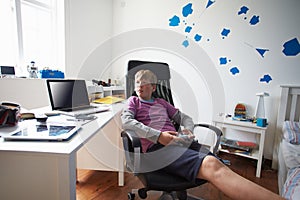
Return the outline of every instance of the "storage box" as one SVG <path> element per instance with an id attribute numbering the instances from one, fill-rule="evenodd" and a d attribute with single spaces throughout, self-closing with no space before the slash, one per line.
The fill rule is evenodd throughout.
<path id="1" fill-rule="evenodd" d="M 40 73 L 41 74 L 41 78 L 64 78 L 64 73 L 58 70 L 41 70 Z"/>

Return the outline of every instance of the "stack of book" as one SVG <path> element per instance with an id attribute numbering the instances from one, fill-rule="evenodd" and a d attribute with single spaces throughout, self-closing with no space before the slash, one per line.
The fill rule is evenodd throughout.
<path id="1" fill-rule="evenodd" d="M 254 148 L 255 150 L 258 146 L 257 144 L 253 142 L 243 141 L 234 140 L 228 139 L 224 137 L 221 141 L 221 148 L 224 149 L 228 150 L 229 152 L 242 153 L 247 154 L 249 155 Z"/>

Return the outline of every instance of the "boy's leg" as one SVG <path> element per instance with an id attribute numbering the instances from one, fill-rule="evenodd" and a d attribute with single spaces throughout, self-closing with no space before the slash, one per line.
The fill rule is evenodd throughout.
<path id="1" fill-rule="evenodd" d="M 251 200 L 254 199 L 258 200 L 273 199 L 283 199 L 278 195 L 248 180 L 234 172 L 222 163 L 216 158 L 212 156 L 206 156 L 203 161 L 198 173 L 198 178 L 207 180 L 229 197 L 233 199 L 247 199 Z"/>

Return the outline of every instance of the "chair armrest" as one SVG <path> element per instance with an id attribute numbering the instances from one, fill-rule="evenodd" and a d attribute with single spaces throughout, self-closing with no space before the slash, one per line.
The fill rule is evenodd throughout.
<path id="1" fill-rule="evenodd" d="M 195 124 L 194 127 L 198 127 L 196 126 L 207 128 L 213 131 L 214 131 L 215 135 L 216 133 L 217 139 L 216 144 L 214 146 L 213 152 L 214 154 L 217 153 L 220 143 L 221 137 L 223 134 L 221 130 L 215 126 L 209 124 L 199 123 L 200 124 Z"/>
<path id="2" fill-rule="evenodd" d="M 134 131 L 125 130 L 121 132 L 121 136 L 122 138 L 125 155 L 126 162 L 126 166 L 129 170 L 135 174 L 139 171 L 140 165 L 140 157 L 142 152 L 140 139 L 136 134 Z"/>
<path id="3" fill-rule="evenodd" d="M 125 147 L 125 150 L 132 152 L 134 152 L 134 148 L 141 148 L 141 144 L 140 139 L 134 131 L 127 130 L 123 130 L 121 133 L 121 137 L 124 138 L 126 137 L 129 141 L 130 143 L 129 147 L 131 148 L 132 146 L 132 149 L 126 149 Z"/>

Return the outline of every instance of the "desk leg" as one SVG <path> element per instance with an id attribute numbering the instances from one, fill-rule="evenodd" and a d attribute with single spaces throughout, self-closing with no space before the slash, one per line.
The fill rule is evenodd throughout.
<path id="1" fill-rule="evenodd" d="M 120 148 L 119 148 L 118 153 L 118 163 L 119 161 L 118 166 L 119 164 L 118 170 L 119 168 L 118 173 L 118 185 L 120 186 L 124 186 L 124 150 Z M 119 147 L 123 144 L 122 143 L 121 140 L 119 138 L 119 145 L 118 143 Z M 120 130 L 119 132 L 121 132 Z"/>
<path id="2" fill-rule="evenodd" d="M 123 172 L 119 171 L 118 174 L 118 185 L 120 186 L 124 186 L 124 172 L 122 171 Z"/>
<path id="3" fill-rule="evenodd" d="M 71 155 L 58 158 L 58 173 L 57 171 L 58 179 L 58 189 L 59 199 L 63 200 L 64 199 L 76 200 L 76 153 L 72 153 Z"/>

